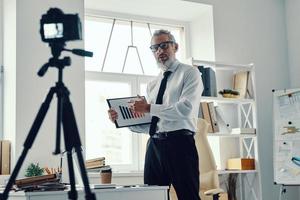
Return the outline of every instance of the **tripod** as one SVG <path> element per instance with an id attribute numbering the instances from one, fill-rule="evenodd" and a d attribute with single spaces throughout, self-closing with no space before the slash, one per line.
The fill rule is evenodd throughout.
<path id="1" fill-rule="evenodd" d="M 40 108 L 24 143 L 24 148 L 17 162 L 8 182 L 4 191 L 0 196 L 0 200 L 5 200 L 8 198 L 8 194 L 16 178 L 24 160 L 36 137 L 48 110 L 55 93 L 57 97 L 57 110 L 56 133 L 56 147 L 53 154 L 60 154 L 60 142 L 61 124 L 63 127 L 64 141 L 67 154 L 67 158 L 70 184 L 70 190 L 68 193 L 68 198 L 72 200 L 76 200 L 78 196 L 75 185 L 75 178 L 73 166 L 72 150 L 74 149 L 77 155 L 81 175 L 84 186 L 85 194 L 85 198 L 88 200 L 96 200 L 95 194 L 91 192 L 82 154 L 81 151 L 81 143 L 72 104 L 69 97 L 70 93 L 68 89 L 63 82 L 63 70 L 65 66 L 70 66 L 71 62 L 70 57 L 65 57 L 62 59 L 58 59 L 63 50 L 68 51 L 81 56 L 92 56 L 92 52 L 88 52 L 78 49 L 69 50 L 64 48 L 65 44 L 63 43 L 53 43 L 50 44 L 53 57 L 48 60 L 50 61 L 42 66 L 38 73 L 39 76 L 43 76 L 50 66 L 58 68 L 58 80 L 53 88 L 52 86 Z"/>

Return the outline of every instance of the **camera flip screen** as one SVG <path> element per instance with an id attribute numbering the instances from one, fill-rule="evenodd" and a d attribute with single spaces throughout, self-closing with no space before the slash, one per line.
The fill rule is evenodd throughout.
<path id="1" fill-rule="evenodd" d="M 44 38 L 47 39 L 59 38 L 63 38 L 63 24 L 61 23 L 52 23 L 48 24 L 44 24 L 43 26 L 44 30 Z"/>

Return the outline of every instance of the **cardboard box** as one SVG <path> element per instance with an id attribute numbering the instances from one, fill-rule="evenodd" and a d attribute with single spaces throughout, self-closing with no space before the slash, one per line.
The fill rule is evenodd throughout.
<path id="1" fill-rule="evenodd" d="M 227 169 L 230 170 L 255 170 L 255 159 L 251 158 L 230 158 L 232 159 L 228 159 L 227 164 Z"/>

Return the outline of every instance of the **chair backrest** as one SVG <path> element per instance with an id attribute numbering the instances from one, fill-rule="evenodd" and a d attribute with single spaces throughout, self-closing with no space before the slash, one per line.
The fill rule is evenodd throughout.
<path id="1" fill-rule="evenodd" d="M 207 137 L 208 126 L 209 124 L 203 119 L 199 118 L 198 121 L 197 125 L 197 129 L 198 129 L 195 136 L 195 141 L 199 157 L 200 179 L 200 190 L 207 190 L 212 189 L 219 188 L 219 182 L 217 170 L 215 160 L 210 146 Z"/>

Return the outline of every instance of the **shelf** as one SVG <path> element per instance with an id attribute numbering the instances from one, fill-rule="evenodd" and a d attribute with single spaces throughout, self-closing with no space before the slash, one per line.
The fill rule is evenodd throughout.
<path id="1" fill-rule="evenodd" d="M 248 138 L 256 137 L 256 134 L 238 134 L 222 133 L 208 133 L 207 136 L 212 137 L 232 137 L 243 138 L 247 137 Z"/>
<path id="2" fill-rule="evenodd" d="M 220 103 L 233 103 L 237 104 L 250 103 L 254 103 L 254 100 L 252 99 L 247 99 L 231 98 L 216 97 L 212 97 L 202 96 L 201 98 L 201 102 L 205 102 L 210 101 Z"/>
<path id="3" fill-rule="evenodd" d="M 226 174 L 246 174 L 253 173 L 257 173 L 257 170 L 217 170 L 219 175 Z"/>
<path id="4" fill-rule="evenodd" d="M 202 65 L 211 67 L 215 69 L 216 70 L 244 70 L 251 71 L 253 67 L 253 64 L 244 65 L 238 64 L 229 64 L 217 62 L 209 61 L 198 60 L 191 58 L 190 57 L 190 62 L 194 65 Z"/>

